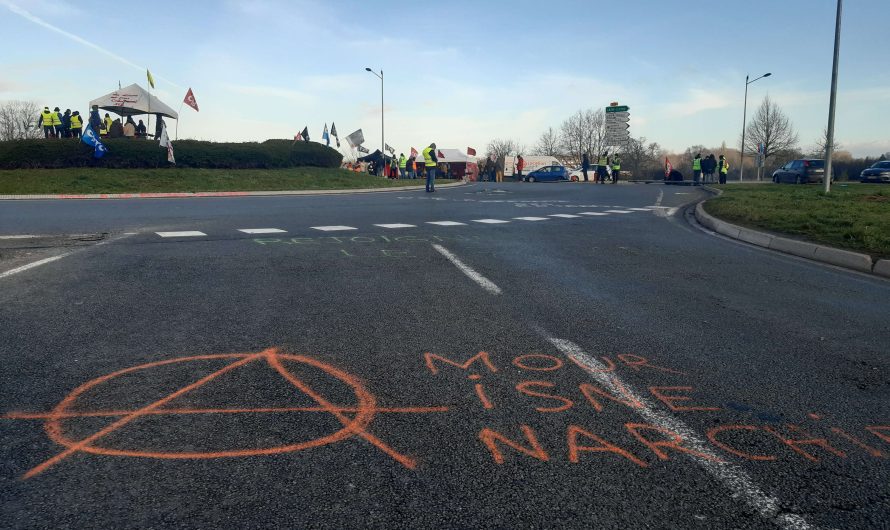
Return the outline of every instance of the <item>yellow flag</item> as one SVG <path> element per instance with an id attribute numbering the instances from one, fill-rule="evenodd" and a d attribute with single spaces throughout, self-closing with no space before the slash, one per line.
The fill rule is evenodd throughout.
<path id="1" fill-rule="evenodd" d="M 153 77 L 150 71 L 148 69 L 146 70 L 147 78 L 148 82 L 151 87 L 151 88 L 155 88 L 155 85 Z"/>

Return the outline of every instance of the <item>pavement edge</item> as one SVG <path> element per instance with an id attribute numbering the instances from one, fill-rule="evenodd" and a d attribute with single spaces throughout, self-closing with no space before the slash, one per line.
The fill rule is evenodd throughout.
<path id="1" fill-rule="evenodd" d="M 707 199 L 703 199 L 696 204 L 694 212 L 696 220 L 704 226 L 722 235 L 764 248 L 809 259 L 815 261 L 890 278 L 890 260 L 885 259 L 875 260 L 869 255 L 787 238 L 735 225 L 722 220 L 707 213 L 703 206 Z M 722 195 L 722 190 L 705 186 L 703 189 L 717 196 Z"/>
<path id="2" fill-rule="evenodd" d="M 131 199 L 154 198 L 198 198 L 231 197 L 268 196 L 300 196 L 377 193 L 404 191 L 414 191 L 425 189 L 424 185 L 381 188 L 342 189 L 316 190 L 251 191 L 190 192 L 148 193 L 67 194 L 4 195 L 0 195 L 0 200 L 48 200 L 95 199 Z M 469 184 L 466 180 L 461 182 L 436 185 L 444 189 L 462 186 Z"/>

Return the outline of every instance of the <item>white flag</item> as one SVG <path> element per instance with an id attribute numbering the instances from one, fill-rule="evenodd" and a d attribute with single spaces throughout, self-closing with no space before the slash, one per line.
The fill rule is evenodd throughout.
<path id="1" fill-rule="evenodd" d="M 175 164 L 175 159 L 173 149 L 172 141 L 169 140 L 169 137 L 167 132 L 166 125 L 164 125 L 159 139 L 159 143 L 160 147 L 165 147 L 167 150 L 167 158 L 169 163 Z"/>

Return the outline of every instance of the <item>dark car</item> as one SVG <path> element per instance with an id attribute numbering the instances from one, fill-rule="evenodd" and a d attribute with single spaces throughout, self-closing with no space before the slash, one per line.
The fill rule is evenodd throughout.
<path id="1" fill-rule="evenodd" d="M 818 159 L 797 159 L 789 162 L 772 173 L 772 179 L 774 183 L 789 183 L 804 184 L 814 182 L 823 182 L 825 174 L 825 167 L 824 160 Z"/>
<path id="2" fill-rule="evenodd" d="M 565 181 L 569 180 L 569 171 L 563 166 L 553 165 L 551 166 L 545 166 L 528 173 L 528 175 L 523 179 L 528 182 L 546 182 Z"/>
<path id="3" fill-rule="evenodd" d="M 860 173 L 860 181 L 864 183 L 874 182 L 875 183 L 890 183 L 890 161 L 879 161 L 874 164 Z"/>

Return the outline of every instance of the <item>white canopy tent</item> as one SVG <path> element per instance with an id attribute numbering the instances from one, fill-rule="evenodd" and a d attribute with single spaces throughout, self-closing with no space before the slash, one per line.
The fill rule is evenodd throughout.
<path id="1" fill-rule="evenodd" d="M 178 119 L 178 113 L 136 83 L 90 101 L 90 107 L 97 105 L 101 109 L 109 112 L 113 112 L 121 116 L 129 116 L 145 114 L 157 114 L 174 119 Z"/>
<path id="2" fill-rule="evenodd" d="M 441 153 L 445 157 L 439 157 L 437 162 L 444 163 L 476 163 L 478 158 L 467 155 L 464 151 L 457 149 L 440 148 L 437 151 Z M 422 160 L 422 156 L 418 158 Z"/>

